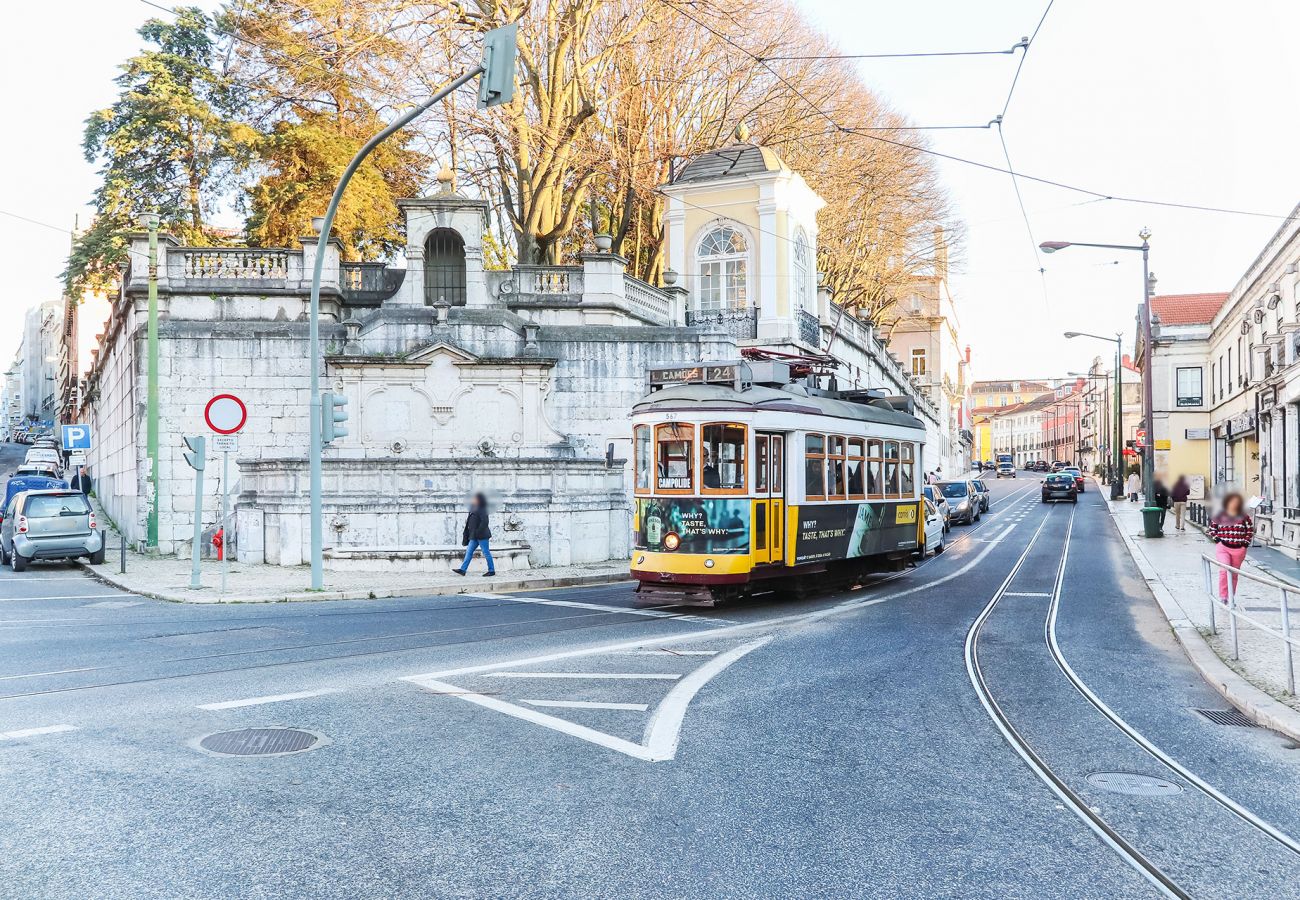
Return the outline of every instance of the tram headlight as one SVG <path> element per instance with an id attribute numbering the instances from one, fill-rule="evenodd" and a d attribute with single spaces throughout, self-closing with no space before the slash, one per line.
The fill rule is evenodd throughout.
<path id="1" fill-rule="evenodd" d="M 665 550 L 674 551 L 680 546 L 680 538 L 678 534 L 674 532 L 668 532 L 663 538 L 663 546 Z"/>
<path id="2" fill-rule="evenodd" d="M 714 560 L 710 559 L 706 559 L 704 562 L 704 566 L 710 569 L 714 567 Z"/>

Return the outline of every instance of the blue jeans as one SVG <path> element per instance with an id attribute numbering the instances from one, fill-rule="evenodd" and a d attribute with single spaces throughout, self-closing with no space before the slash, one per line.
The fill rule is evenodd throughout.
<path id="1" fill-rule="evenodd" d="M 480 549 L 487 565 L 489 572 L 494 572 L 494 562 L 490 552 L 488 540 L 471 540 L 468 545 L 464 559 L 460 568 L 462 571 L 466 571 L 471 562 L 476 549 Z"/>

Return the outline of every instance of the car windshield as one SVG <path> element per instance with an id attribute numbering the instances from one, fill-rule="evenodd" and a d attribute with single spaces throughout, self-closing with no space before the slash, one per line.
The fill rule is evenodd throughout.
<path id="1" fill-rule="evenodd" d="M 69 494 L 65 495 L 41 495 L 29 497 L 24 506 L 23 515 L 32 518 L 50 518 L 62 516 L 71 516 L 84 515 L 90 512 L 89 506 L 84 496 L 80 494 Z"/>
<path id="2" fill-rule="evenodd" d="M 968 494 L 968 489 L 966 483 L 962 482 L 950 482 L 940 484 L 939 487 L 945 497 L 952 499 L 958 499 L 965 498 Z"/>
<path id="3" fill-rule="evenodd" d="M 1048 477 L 1047 481 L 1057 483 L 1069 483 L 1073 481 L 1073 476 L 1062 473 L 1057 473 Z"/>
<path id="4" fill-rule="evenodd" d="M 1067 467 L 1061 471 L 1077 476 L 1081 474 L 1081 470 L 1076 467 Z"/>
<path id="5" fill-rule="evenodd" d="M 925 485 L 923 489 L 923 493 L 925 497 L 931 500 L 935 499 L 933 487 L 929 485 Z"/>
<path id="6" fill-rule="evenodd" d="M 982 492 L 987 490 L 985 484 L 981 480 L 977 480 L 973 482 L 977 489 Z"/>

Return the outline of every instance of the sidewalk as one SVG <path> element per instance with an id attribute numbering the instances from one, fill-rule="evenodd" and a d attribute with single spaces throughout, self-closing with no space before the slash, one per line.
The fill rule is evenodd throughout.
<path id="1" fill-rule="evenodd" d="M 1238 625 L 1239 659 L 1232 659 L 1232 644 L 1227 611 L 1206 592 L 1201 556 L 1214 556 L 1214 545 L 1189 521 L 1184 532 L 1175 530 L 1172 512 L 1167 516 L 1163 538 L 1144 538 L 1140 502 L 1106 501 L 1119 532 L 1193 664 L 1218 692 L 1258 723 L 1300 740 L 1300 700 L 1286 692 L 1286 676 L 1281 641 L 1243 622 Z M 1300 565 L 1271 548 L 1251 547 L 1243 571 L 1300 584 Z M 1278 592 L 1243 577 L 1237 589 L 1238 603 L 1248 614 L 1277 628 Z M 1293 614 L 1300 612 L 1294 600 L 1291 605 Z M 1214 574 L 1214 587 L 1217 593 L 1217 569 Z M 1218 634 L 1211 630 L 1212 617 Z"/>

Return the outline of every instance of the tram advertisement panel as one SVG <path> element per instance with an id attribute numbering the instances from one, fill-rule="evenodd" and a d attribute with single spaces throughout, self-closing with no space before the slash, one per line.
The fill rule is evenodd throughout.
<path id="1" fill-rule="evenodd" d="M 798 507 L 798 529 L 794 562 L 799 563 L 860 557 L 917 547 L 917 506 L 915 502 L 893 503 L 886 502 L 804 506 Z"/>
<path id="2" fill-rule="evenodd" d="M 671 531 L 680 537 L 679 553 L 744 554 L 749 552 L 750 518 L 750 500 L 746 498 L 649 498 L 636 500 L 634 535 L 636 549 L 663 551 L 663 537 Z"/>

